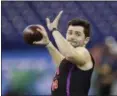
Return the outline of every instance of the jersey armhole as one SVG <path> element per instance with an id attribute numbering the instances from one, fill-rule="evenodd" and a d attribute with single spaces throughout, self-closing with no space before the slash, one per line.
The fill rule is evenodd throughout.
<path id="1" fill-rule="evenodd" d="M 94 67 L 95 61 L 91 53 L 89 51 L 90 57 L 91 55 L 91 60 L 93 64 L 93 68 Z"/>

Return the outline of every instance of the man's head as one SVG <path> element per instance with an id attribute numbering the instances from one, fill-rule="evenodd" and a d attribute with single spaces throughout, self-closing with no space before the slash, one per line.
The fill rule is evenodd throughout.
<path id="1" fill-rule="evenodd" d="M 67 41 L 71 43 L 70 44 L 74 47 L 84 46 L 88 43 L 90 35 L 90 25 L 87 21 L 79 19 L 75 18 L 77 19 L 71 19 L 73 20 L 69 21 L 68 26 L 68 28 L 66 36 Z"/>

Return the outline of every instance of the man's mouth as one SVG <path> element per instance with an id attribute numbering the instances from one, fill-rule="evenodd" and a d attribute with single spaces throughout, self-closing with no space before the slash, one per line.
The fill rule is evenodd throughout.
<path id="1" fill-rule="evenodd" d="M 73 40 L 68 40 L 68 41 L 71 45 L 75 47 L 79 46 L 79 42 L 77 42 Z"/>
<path id="2" fill-rule="evenodd" d="M 77 42 L 72 40 L 68 40 L 68 42 L 73 43 L 77 43 Z"/>

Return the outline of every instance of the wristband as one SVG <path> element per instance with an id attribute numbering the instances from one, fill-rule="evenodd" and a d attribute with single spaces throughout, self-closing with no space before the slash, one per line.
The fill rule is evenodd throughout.
<path id="1" fill-rule="evenodd" d="M 56 31 L 58 31 L 57 28 L 53 28 L 51 32 Z"/>
<path id="2" fill-rule="evenodd" d="M 47 47 L 49 46 L 51 42 L 50 42 L 46 45 L 44 46 Z"/>

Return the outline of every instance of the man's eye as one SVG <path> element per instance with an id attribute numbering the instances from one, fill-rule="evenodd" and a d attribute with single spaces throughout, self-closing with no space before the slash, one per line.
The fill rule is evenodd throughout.
<path id="1" fill-rule="evenodd" d="M 74 33 L 78 36 L 80 36 L 80 33 L 76 32 Z"/>
<path id="2" fill-rule="evenodd" d="M 69 34 L 71 35 L 72 33 L 70 30 Z"/>

